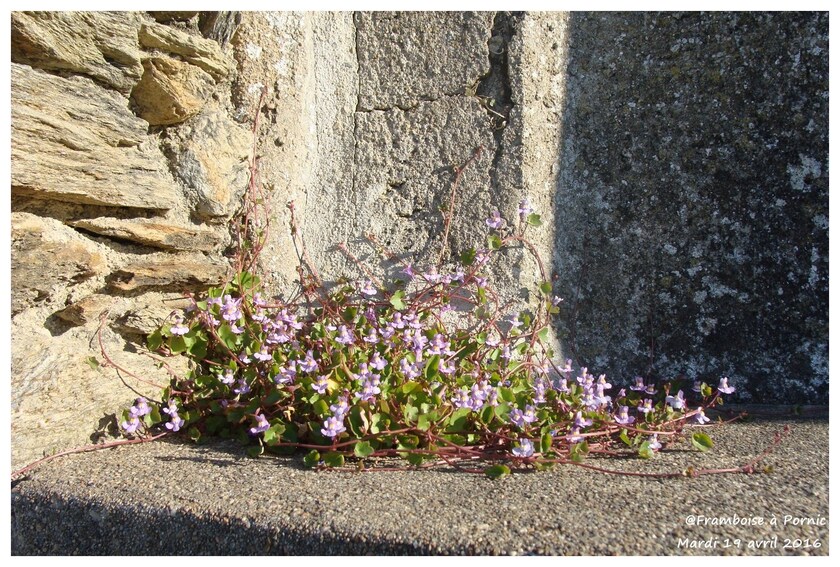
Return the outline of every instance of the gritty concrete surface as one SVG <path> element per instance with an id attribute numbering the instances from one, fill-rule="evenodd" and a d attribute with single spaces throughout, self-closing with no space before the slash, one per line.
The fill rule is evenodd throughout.
<path id="1" fill-rule="evenodd" d="M 452 470 L 350 473 L 306 471 L 300 457 L 250 459 L 234 444 L 222 442 L 199 446 L 177 442 L 161 442 L 66 457 L 46 464 L 12 483 L 12 554 L 185 554 L 371 554 L 730 555 L 828 555 L 828 420 L 823 418 L 777 417 L 715 427 L 709 432 L 717 444 L 712 451 L 703 454 L 681 443 L 650 460 L 594 460 L 590 463 L 615 469 L 644 472 L 741 466 L 760 454 L 785 423 L 793 433 L 763 462 L 774 467 L 773 473 L 712 475 L 695 478 L 657 479 L 608 475 L 568 466 L 551 472 L 518 474 L 498 481 Z M 793 525 L 793 518 L 805 518 L 810 525 Z"/>
<path id="2" fill-rule="evenodd" d="M 559 37 L 566 39 L 565 105 L 562 140 L 559 144 L 555 259 L 559 291 L 566 301 L 558 331 L 577 363 L 613 377 L 647 373 L 668 378 L 683 373 L 694 379 L 726 375 L 738 385 L 738 400 L 768 403 L 824 403 L 828 386 L 828 14 L 815 12 L 761 13 L 636 13 L 573 13 Z"/>

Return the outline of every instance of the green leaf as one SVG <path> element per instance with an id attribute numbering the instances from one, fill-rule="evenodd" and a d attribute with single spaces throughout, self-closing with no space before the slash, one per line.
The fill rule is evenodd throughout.
<path id="1" fill-rule="evenodd" d="M 654 451 L 651 449 L 649 441 L 644 441 L 641 445 L 638 450 L 638 454 L 640 458 L 647 459 L 651 459 L 654 455 Z"/>
<path id="2" fill-rule="evenodd" d="M 404 455 L 409 464 L 414 466 L 418 466 L 422 464 L 427 457 L 427 456 L 420 454 L 413 453 L 409 453 Z"/>
<path id="3" fill-rule="evenodd" d="M 404 384 L 400 387 L 400 391 L 404 394 L 409 394 L 417 390 L 422 389 L 422 385 L 416 382 L 410 381 Z"/>
<path id="4" fill-rule="evenodd" d="M 430 412 L 421 414 L 417 419 L 417 429 L 423 431 L 427 431 L 431 426 L 438 418 L 438 414 L 435 410 Z"/>
<path id="5" fill-rule="evenodd" d="M 493 234 L 488 236 L 487 240 L 489 248 L 493 250 L 499 250 L 502 245 L 502 241 L 498 235 Z"/>
<path id="6" fill-rule="evenodd" d="M 264 431 L 263 438 L 264 443 L 270 446 L 275 445 L 282 442 L 282 436 L 286 429 L 285 425 L 281 423 L 277 423 L 270 426 L 268 430 Z"/>
<path id="7" fill-rule="evenodd" d="M 161 346 L 163 342 L 163 338 L 160 329 L 158 329 L 150 334 L 147 339 L 147 347 L 149 351 L 156 352 Z"/>
<path id="8" fill-rule="evenodd" d="M 549 281 L 545 281 L 540 284 L 540 291 L 546 295 L 550 295 L 552 290 L 552 285 Z"/>
<path id="9" fill-rule="evenodd" d="M 704 433 L 699 432 L 695 432 L 691 437 L 692 443 L 695 447 L 701 451 L 706 451 L 713 447 L 713 443 L 710 437 Z"/>
<path id="10" fill-rule="evenodd" d="M 151 412 L 145 415 L 143 419 L 144 423 L 147 427 L 151 427 L 161 422 L 162 420 L 159 407 L 156 405 L 151 405 Z"/>
<path id="11" fill-rule="evenodd" d="M 354 452 L 355 456 L 361 458 L 365 458 L 371 455 L 374 451 L 369 441 L 359 441 L 354 447 Z"/>
<path id="12" fill-rule="evenodd" d="M 587 442 L 583 441 L 573 445 L 570 452 L 570 456 L 573 461 L 578 463 L 583 461 L 586 456 L 589 452 L 589 447 Z"/>
<path id="13" fill-rule="evenodd" d="M 311 468 L 316 467 L 321 458 L 319 452 L 316 450 L 311 450 L 304 458 L 304 465 Z"/>
<path id="14" fill-rule="evenodd" d="M 498 479 L 502 478 L 511 474 L 509 467 L 500 464 L 487 467 L 484 471 L 485 475 L 491 479 Z"/>
<path id="15" fill-rule="evenodd" d="M 538 227 L 542 225 L 542 223 L 540 215 L 536 213 L 531 213 L 527 218 L 526 222 L 531 226 Z"/>
<path id="16" fill-rule="evenodd" d="M 387 416 L 381 413 L 371 415 L 370 430 L 371 433 L 376 434 L 387 430 L 389 422 L 390 421 Z"/>
<path id="17" fill-rule="evenodd" d="M 256 458 L 263 454 L 264 450 L 262 444 L 254 446 L 248 446 L 247 451 L 248 456 L 252 458 Z"/>
<path id="18" fill-rule="evenodd" d="M 389 301 L 394 308 L 399 311 L 404 310 L 406 306 L 403 300 L 404 294 L 404 290 L 397 290 L 391 297 Z"/>
<path id="19" fill-rule="evenodd" d="M 320 417 L 324 417 L 331 414 L 328 404 L 322 399 L 318 399 L 312 406 L 315 413 Z"/>
<path id="20" fill-rule="evenodd" d="M 354 405 L 348 415 L 348 421 L 352 434 L 357 437 L 361 437 L 366 434 L 368 425 L 367 419 L 360 405 Z"/>
<path id="21" fill-rule="evenodd" d="M 551 433 L 546 433 L 541 437 L 540 448 L 540 452 L 543 454 L 547 454 L 551 449 L 553 443 L 553 439 Z"/>
<path id="22" fill-rule="evenodd" d="M 447 432 L 454 433 L 459 433 L 465 431 L 468 417 L 471 411 L 469 408 L 459 408 L 450 416 L 449 423 L 449 427 L 447 428 Z"/>
<path id="23" fill-rule="evenodd" d="M 186 350 L 187 346 L 183 337 L 184 336 L 174 336 L 170 337 L 168 345 L 170 350 L 174 354 L 178 354 L 182 353 Z"/>
<path id="24" fill-rule="evenodd" d="M 99 370 L 100 366 L 100 364 L 98 360 L 93 356 L 89 356 L 85 361 L 90 367 L 93 370 Z"/>
<path id="25" fill-rule="evenodd" d="M 472 265 L 475 259 L 477 253 L 475 247 L 465 251 L 461 255 L 460 260 L 463 266 L 468 266 Z"/>
<path id="26" fill-rule="evenodd" d="M 543 342 L 548 342 L 549 338 L 549 333 L 550 331 L 548 327 L 544 327 L 544 328 L 540 330 L 537 334 L 538 339 Z"/>
<path id="27" fill-rule="evenodd" d="M 632 447 L 632 443 L 627 434 L 627 430 L 626 429 L 622 429 L 620 434 L 619 436 L 620 440 L 624 442 L 628 447 Z"/>
<path id="28" fill-rule="evenodd" d="M 192 441 L 197 442 L 198 442 L 201 437 L 201 433 L 199 429 L 195 427 L 191 427 L 188 431 L 188 435 Z"/>
<path id="29" fill-rule="evenodd" d="M 344 455 L 339 453 L 331 452 L 324 455 L 323 459 L 326 466 L 331 467 L 340 467 L 344 465 L 345 461 Z"/>

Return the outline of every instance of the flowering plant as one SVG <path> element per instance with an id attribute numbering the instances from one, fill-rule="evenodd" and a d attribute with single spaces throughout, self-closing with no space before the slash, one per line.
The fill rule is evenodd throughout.
<path id="1" fill-rule="evenodd" d="M 380 463 L 379 457 L 401 457 L 407 466 L 422 468 L 445 464 L 497 478 L 521 468 L 547 469 L 558 463 L 582 464 L 588 454 L 624 452 L 649 459 L 667 443 L 684 436 L 684 426 L 709 422 L 703 411 L 734 390 L 723 377 L 717 387 L 702 382 L 657 384 L 638 377 L 624 389 L 582 367 L 575 371 L 570 360 L 557 364 L 549 347 L 550 320 L 559 313 L 562 300 L 554 295 L 535 247 L 526 239 L 527 231 L 543 223 L 526 201 L 520 203 L 518 222 L 509 224 L 497 210 L 485 221 L 490 231 L 485 249 L 464 251 L 457 264 L 443 265 L 444 243 L 438 263 L 424 269 L 402 262 L 399 278 L 385 286 L 342 244 L 338 247 L 359 266 L 363 279 L 342 281 L 328 290 L 309 260 L 296 224 L 294 204 L 290 204 L 292 238 L 302 251 L 299 272 L 301 293 L 289 300 L 266 297 L 255 268 L 269 218 L 253 174 L 242 222 L 238 229 L 239 254 L 236 275 L 225 285 L 196 298 L 148 338 L 148 349 L 164 354 L 188 356 L 194 364 L 186 376 L 173 378 L 157 404 L 141 398 L 122 414 L 121 429 L 130 438 L 184 430 L 194 440 L 211 435 L 240 438 L 251 456 L 307 450 L 304 463 L 315 468 L 346 467 L 345 458 L 355 458 L 359 469 Z M 521 245 L 535 255 L 542 275 L 539 306 L 532 312 L 507 313 L 487 276 L 488 265 L 499 251 Z M 455 190 L 463 171 L 478 153 L 469 162 L 456 169 L 443 240 L 447 241 Z M 702 430 L 689 435 L 694 447 L 706 451 L 713 443 Z M 393 261 L 396 257 L 368 234 L 367 239 Z"/>

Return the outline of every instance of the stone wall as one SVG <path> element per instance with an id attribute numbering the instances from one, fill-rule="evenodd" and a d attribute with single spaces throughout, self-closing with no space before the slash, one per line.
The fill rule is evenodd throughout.
<path id="1" fill-rule="evenodd" d="M 645 373 L 667 377 L 683 373 L 691 377 L 729 375 L 739 389 L 741 398 L 759 402 L 826 403 L 828 391 L 828 15 L 813 13 L 573 14 L 569 22 L 567 88 L 563 135 L 558 146 L 561 176 L 557 191 L 558 220 L 555 259 L 568 309 L 560 328 L 565 343 L 581 363 L 622 378 Z"/>
<path id="2" fill-rule="evenodd" d="M 486 241 L 485 217 L 496 207 L 512 222 L 519 201 L 527 196 L 546 224 L 531 234 L 567 300 L 557 328 L 564 344 L 557 352 L 621 379 L 647 371 L 657 375 L 730 373 L 755 400 L 819 400 L 827 385 L 827 15 L 640 15 L 541 13 L 17 12 L 12 14 L 12 450 L 15 464 L 107 433 L 111 414 L 135 395 L 126 386 L 148 395 L 169 376 L 141 351 L 144 336 L 184 302 L 183 296 L 224 280 L 229 268 L 230 224 L 247 183 L 253 118 L 263 88 L 266 94 L 256 139 L 261 181 L 268 192 L 275 222 L 261 265 L 271 292 L 282 296 L 294 291 L 297 260 L 289 238 L 287 202 L 295 201 L 309 253 L 326 281 L 361 275 L 336 246 L 343 241 L 377 272 L 388 273 L 365 233 L 421 266 L 437 258 L 454 170 L 482 148 L 461 179 L 448 247 L 455 254 Z M 515 309 L 531 302 L 539 276 L 535 262 L 519 249 L 499 257 L 492 273 Z M 100 358 L 99 327 L 108 355 L 142 380 L 89 366 L 89 357 Z"/>

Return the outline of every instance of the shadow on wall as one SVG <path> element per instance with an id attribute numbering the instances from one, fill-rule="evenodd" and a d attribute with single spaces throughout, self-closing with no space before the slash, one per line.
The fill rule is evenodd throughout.
<path id="1" fill-rule="evenodd" d="M 738 388 L 742 402 L 828 403 L 828 15 L 824 13 L 610 14 L 573 14 L 569 25 L 569 57 L 557 196 L 555 264 L 566 305 L 558 331 L 576 362 L 624 383 L 639 375 L 668 379 L 680 374 L 713 382 L 727 374 Z"/>

